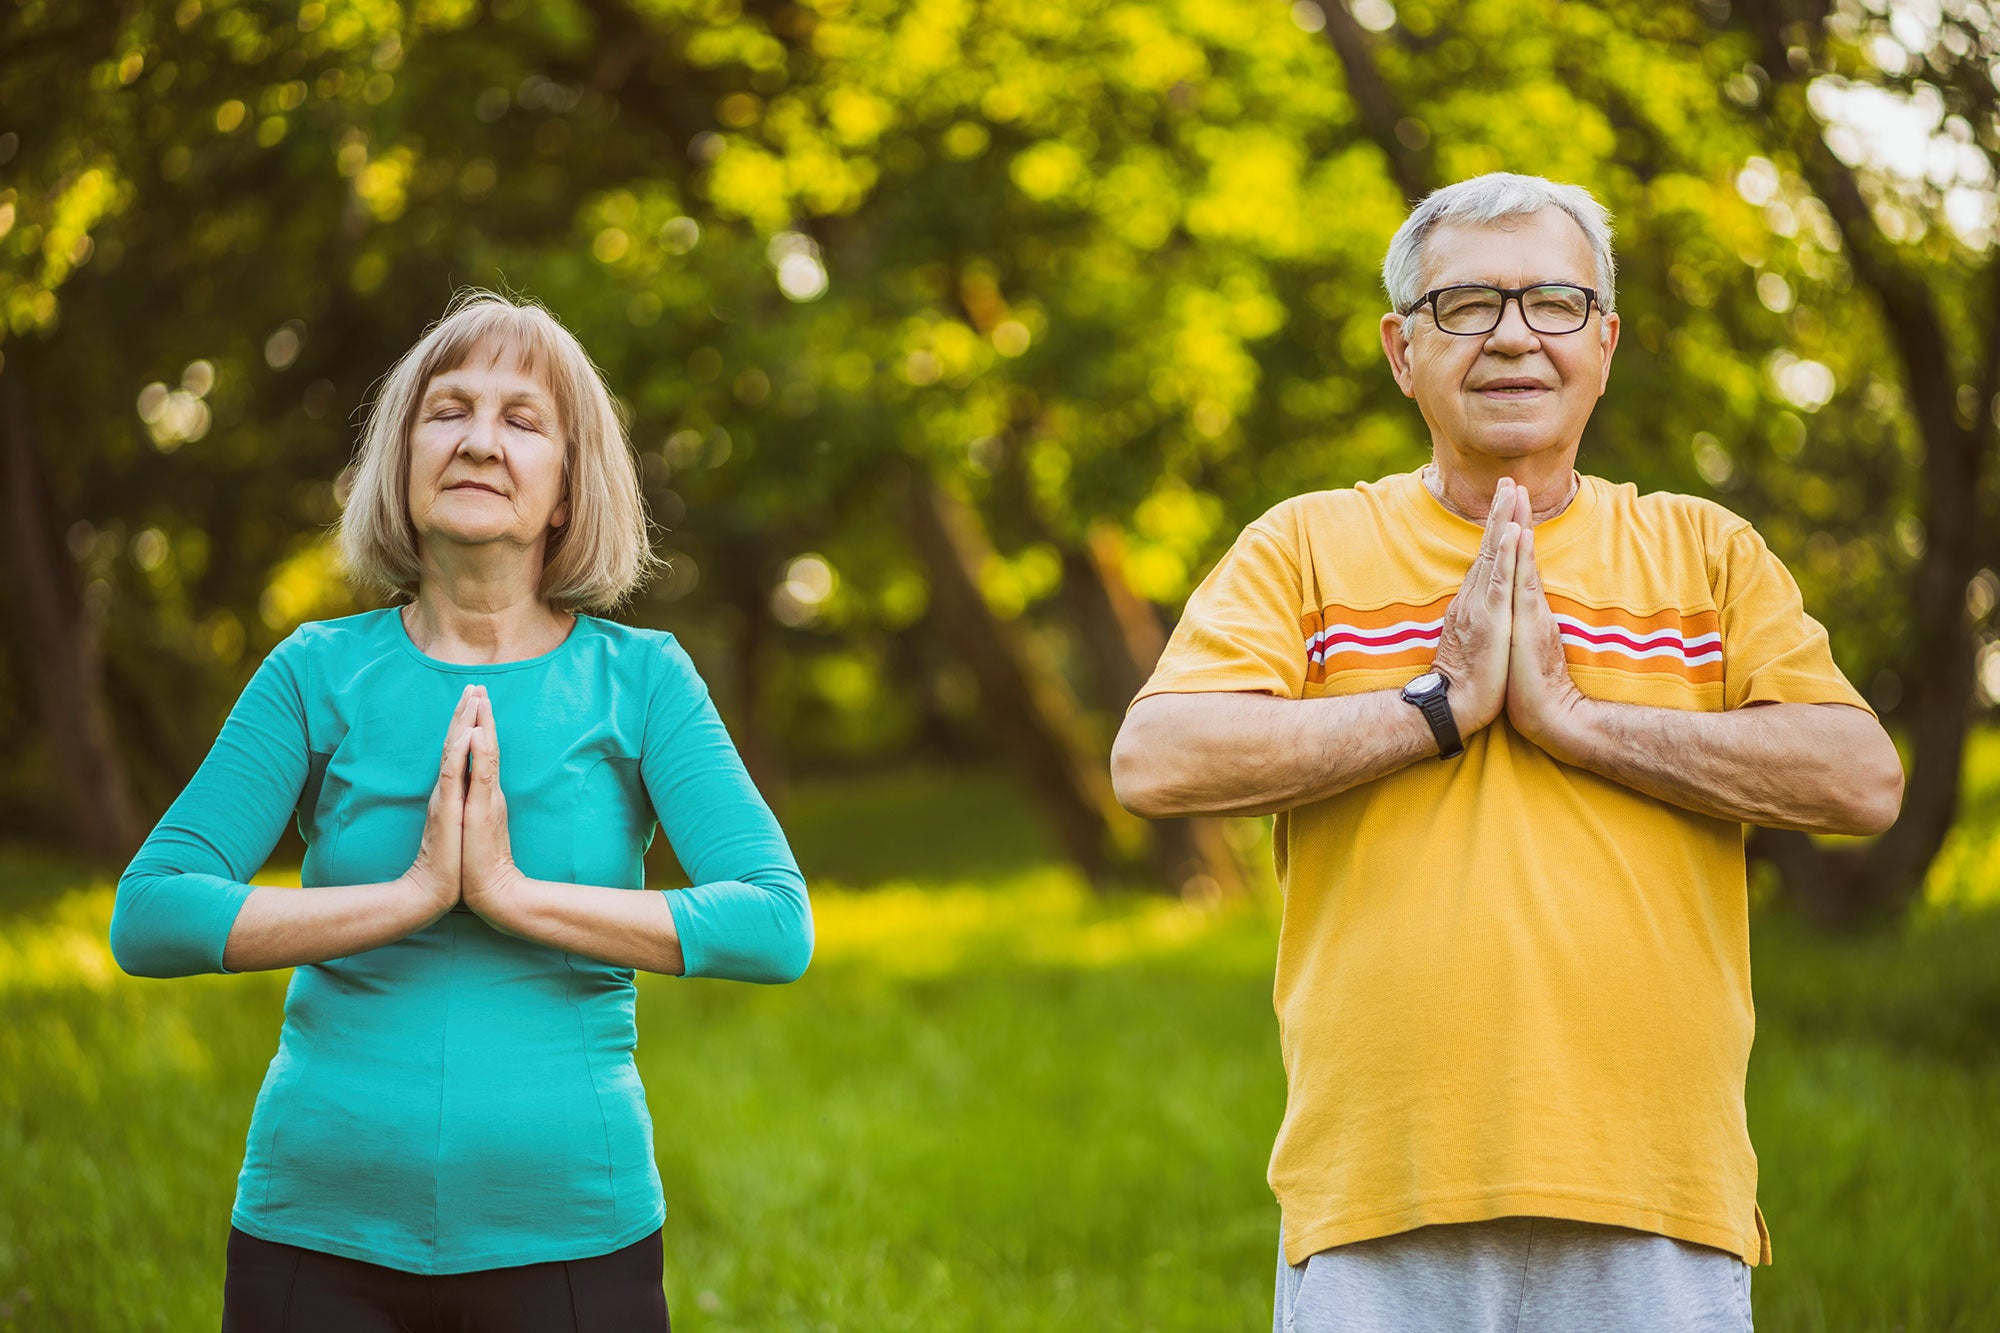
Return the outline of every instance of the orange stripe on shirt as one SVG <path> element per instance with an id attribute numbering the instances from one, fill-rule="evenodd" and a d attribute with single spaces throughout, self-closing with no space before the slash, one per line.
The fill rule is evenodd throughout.
<path id="1" fill-rule="evenodd" d="M 1641 636 L 1663 630 L 1678 630 L 1684 637 L 1691 638 L 1717 632 L 1719 628 L 1719 616 L 1713 609 L 1686 613 L 1671 607 L 1649 614 L 1636 613 L 1617 606 L 1596 607 L 1558 594 L 1548 593 L 1547 599 L 1553 611 L 1593 625 L 1622 629 Z"/>

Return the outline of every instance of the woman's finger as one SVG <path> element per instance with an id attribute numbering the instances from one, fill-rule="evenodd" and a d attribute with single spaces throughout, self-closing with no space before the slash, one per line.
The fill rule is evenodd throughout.
<path id="1" fill-rule="evenodd" d="M 478 724 L 483 732 L 482 744 L 486 761 L 497 765 L 498 756 L 497 728 L 489 695 L 481 688 L 478 695 L 477 706 Z"/>
<path id="2" fill-rule="evenodd" d="M 468 801 L 483 811 L 494 786 L 492 764 L 492 733 L 486 726 L 476 726 L 471 731 L 468 758 Z"/>
<path id="3" fill-rule="evenodd" d="M 445 766 L 455 753 L 462 749 L 463 733 L 471 724 L 476 711 L 476 698 L 472 692 L 472 686 L 462 693 L 455 707 L 448 726 L 446 741 L 441 756 L 441 777 Z"/>

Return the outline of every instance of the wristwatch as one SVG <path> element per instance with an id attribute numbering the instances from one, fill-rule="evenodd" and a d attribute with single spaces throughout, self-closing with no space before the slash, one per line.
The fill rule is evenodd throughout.
<path id="1" fill-rule="evenodd" d="M 1438 746 L 1440 759 L 1448 759 L 1460 755 L 1464 748 L 1448 700 L 1449 679 L 1434 669 L 1415 678 L 1402 689 L 1401 698 L 1421 711 L 1428 722 Z"/>

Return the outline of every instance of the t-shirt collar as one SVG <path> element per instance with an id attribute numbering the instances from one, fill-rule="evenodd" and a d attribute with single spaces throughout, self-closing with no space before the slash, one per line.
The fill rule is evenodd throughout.
<path id="1" fill-rule="evenodd" d="M 1421 524 L 1455 546 L 1475 553 L 1484 535 L 1484 524 L 1466 519 L 1445 506 L 1424 482 L 1420 468 L 1401 475 L 1404 502 L 1415 512 Z M 1538 554 L 1585 525 L 1597 502 L 1596 481 L 1590 475 L 1579 474 L 1577 493 L 1561 513 L 1534 526 L 1535 541 Z"/>

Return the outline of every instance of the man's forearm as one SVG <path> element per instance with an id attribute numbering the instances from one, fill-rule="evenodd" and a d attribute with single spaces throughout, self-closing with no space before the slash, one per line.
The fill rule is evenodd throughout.
<path id="1" fill-rule="evenodd" d="M 1295 701 L 1250 693 L 1161 694 L 1141 701 L 1130 710 L 1112 751 L 1112 776 L 1119 800 L 1134 813 L 1151 818 L 1194 815 L 1263 815 L 1323 799 L 1438 754 L 1435 740 L 1422 714 L 1391 690 L 1364 694 Z"/>
<path id="2" fill-rule="evenodd" d="M 1767 704 L 1717 713 L 1613 703 L 1585 698 L 1559 738 L 1542 743 L 1561 760 L 1667 802 L 1705 815 L 1768 827 L 1827 833 L 1872 834 L 1887 828 L 1899 813 L 1904 775 L 1892 742 L 1868 713 L 1845 705 Z"/>

